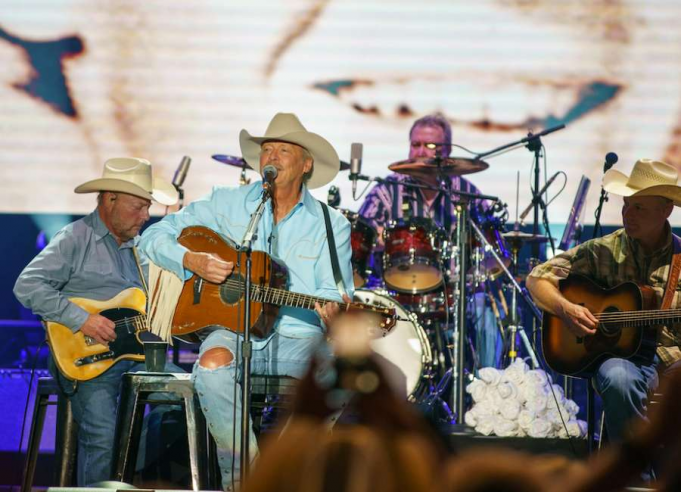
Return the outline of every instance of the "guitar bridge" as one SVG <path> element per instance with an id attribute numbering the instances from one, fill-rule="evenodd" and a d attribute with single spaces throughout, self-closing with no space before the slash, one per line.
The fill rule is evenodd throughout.
<path id="1" fill-rule="evenodd" d="M 75 366 L 79 367 L 97 362 L 103 360 L 113 359 L 115 355 L 113 351 L 109 351 L 104 353 L 96 354 L 91 356 L 80 358 L 75 360 Z"/>

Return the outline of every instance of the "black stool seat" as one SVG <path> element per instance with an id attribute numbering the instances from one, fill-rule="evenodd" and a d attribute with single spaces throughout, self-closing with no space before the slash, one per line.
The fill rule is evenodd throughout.
<path id="1" fill-rule="evenodd" d="M 112 470 L 113 480 L 131 483 L 133 478 L 143 420 L 145 405 L 180 404 L 185 408 L 189 449 L 191 482 L 193 490 L 217 489 L 217 473 L 211 453 L 205 420 L 190 375 L 183 373 L 159 373 L 137 372 L 138 373 L 124 373 L 116 425 Z M 164 399 L 156 399 L 157 395 Z M 152 394 L 156 397 L 150 398 Z"/>
<path id="2" fill-rule="evenodd" d="M 51 377 L 38 377 L 37 392 L 34 403 L 33 418 L 29 438 L 22 480 L 21 492 L 31 492 L 47 408 L 50 405 L 57 405 L 57 416 L 55 440 L 55 481 L 58 486 L 65 487 L 74 485 L 74 480 L 76 459 L 78 426 L 74 420 L 70 400 L 63 395 L 56 380 Z M 49 398 L 56 395 L 56 399 Z"/>

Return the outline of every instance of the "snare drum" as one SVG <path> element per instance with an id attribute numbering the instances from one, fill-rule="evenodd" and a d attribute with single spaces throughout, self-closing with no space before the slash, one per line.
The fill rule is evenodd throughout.
<path id="1" fill-rule="evenodd" d="M 384 280 L 389 289 L 409 293 L 420 293 L 432 290 L 441 285 L 443 277 L 440 255 L 442 240 L 441 232 L 430 218 L 413 218 L 409 220 L 391 223 L 383 232 L 385 247 L 383 257 Z"/>
<path id="2" fill-rule="evenodd" d="M 385 336 L 371 341 L 371 347 L 378 356 L 377 361 L 385 373 L 387 379 L 393 390 L 410 401 L 417 401 L 427 388 L 425 377 L 430 374 L 433 360 L 432 354 L 426 333 L 418 322 L 415 316 L 411 314 L 393 299 L 381 293 L 361 289 L 354 292 L 355 301 L 391 308 L 394 308 L 399 319 L 391 331 Z"/>
<path id="3" fill-rule="evenodd" d="M 377 236 L 377 231 L 356 213 L 345 210 L 338 210 L 351 222 L 351 238 L 353 277 L 355 288 L 359 288 L 365 285 L 371 273 L 369 266 L 369 259 L 376 242 Z"/>

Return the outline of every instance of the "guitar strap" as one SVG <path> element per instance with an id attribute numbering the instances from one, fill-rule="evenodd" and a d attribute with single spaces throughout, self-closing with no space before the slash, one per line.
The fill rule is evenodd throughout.
<path id="1" fill-rule="evenodd" d="M 345 289 L 339 265 L 336 248 L 335 241 L 327 205 L 319 200 L 324 216 L 327 234 L 327 238 L 334 277 L 338 290 L 341 295 L 346 295 L 347 293 L 346 289 Z"/>
<path id="2" fill-rule="evenodd" d="M 673 244 L 673 253 L 666 287 L 662 302 L 661 309 L 665 310 L 670 308 L 673 301 L 680 274 L 681 274 L 681 240 L 677 236 L 672 234 Z"/>
<path id="3" fill-rule="evenodd" d="M 148 301 L 149 299 L 149 294 L 147 285 L 139 257 L 136 246 L 133 246 L 132 250 L 140 278 L 143 289 Z"/>

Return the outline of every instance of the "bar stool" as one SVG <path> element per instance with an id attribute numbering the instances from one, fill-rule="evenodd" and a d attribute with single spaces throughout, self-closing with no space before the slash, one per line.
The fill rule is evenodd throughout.
<path id="1" fill-rule="evenodd" d="M 22 481 L 21 492 L 31 492 L 47 408 L 50 405 L 57 405 L 57 411 L 55 443 L 55 482 L 60 488 L 75 485 L 75 478 L 77 443 L 78 425 L 74 420 L 70 400 L 62 393 L 57 381 L 51 377 L 40 377 L 38 381 L 33 413 L 33 418 L 30 432 Z M 56 395 L 56 399 L 49 398 Z"/>
<path id="2" fill-rule="evenodd" d="M 150 404 L 154 405 L 167 404 L 172 405 L 181 404 L 184 408 L 186 416 L 192 490 L 217 489 L 219 485 L 217 468 L 204 417 L 191 378 L 191 374 L 179 373 L 159 373 L 137 372 L 138 373 L 124 373 L 116 424 L 112 470 L 113 480 L 131 483 L 133 478 L 142 427 L 145 405 Z M 163 399 L 150 398 L 152 394 L 162 396 Z"/>
<path id="3" fill-rule="evenodd" d="M 253 375 L 251 381 L 251 404 L 250 409 L 253 421 L 253 426 L 256 436 L 259 436 L 263 430 L 269 430 L 269 424 L 276 412 L 287 409 L 289 407 L 296 392 L 298 380 L 292 377 L 286 376 L 269 376 Z"/>

